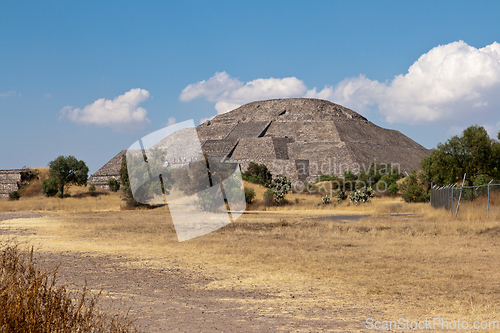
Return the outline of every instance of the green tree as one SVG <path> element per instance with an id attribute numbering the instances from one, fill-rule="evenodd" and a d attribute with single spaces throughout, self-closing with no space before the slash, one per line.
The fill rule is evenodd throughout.
<path id="1" fill-rule="evenodd" d="M 65 197 L 64 189 L 66 185 L 72 184 L 79 185 L 86 185 L 88 177 L 88 172 L 89 170 L 84 161 L 78 160 L 73 156 L 60 156 L 49 163 L 49 177 L 45 182 L 45 188 L 42 183 L 42 189 L 46 188 L 44 192 L 47 195 L 54 192 L 54 188 L 56 188 L 61 198 Z"/>
<path id="2" fill-rule="evenodd" d="M 42 181 L 42 191 L 47 197 L 51 197 L 55 196 L 58 192 L 58 184 L 56 179 L 54 178 L 48 178 Z"/>
<path id="3" fill-rule="evenodd" d="M 500 166 L 499 162 L 500 154 L 500 143 L 489 137 L 483 126 L 473 125 L 464 130 L 460 136 L 454 136 L 448 140 L 443 144 L 439 144 L 432 154 L 421 161 L 424 179 L 427 184 L 432 183 L 442 185 L 454 183 L 461 180 L 464 174 L 467 174 L 468 185 L 471 186 L 475 177 L 482 174 L 497 178 L 499 177 Z"/>
<path id="4" fill-rule="evenodd" d="M 122 186 L 121 187 L 122 191 L 125 195 L 125 198 L 126 206 L 130 208 L 138 207 L 144 205 L 134 200 L 130 184 L 129 176 L 128 172 L 127 161 L 126 155 L 124 155 L 122 159 L 121 167 L 119 173 Z"/>

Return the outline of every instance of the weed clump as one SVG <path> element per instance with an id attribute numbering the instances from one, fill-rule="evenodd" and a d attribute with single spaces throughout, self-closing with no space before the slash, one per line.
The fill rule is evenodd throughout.
<path id="1" fill-rule="evenodd" d="M 138 332 L 131 322 L 121 315 L 109 315 L 102 312 L 97 304 L 100 295 L 90 296 L 85 286 L 79 295 L 72 294 L 65 285 L 56 286 L 56 278 L 57 268 L 51 271 L 43 271 L 35 265 L 33 248 L 28 251 L 20 250 L 17 245 L 7 244 L 0 248 L 0 310 L 0 332 L 110 332 L 117 333 Z"/>

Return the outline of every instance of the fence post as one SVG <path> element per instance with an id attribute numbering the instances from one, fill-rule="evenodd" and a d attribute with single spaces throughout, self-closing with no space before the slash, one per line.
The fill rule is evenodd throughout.
<path id="1" fill-rule="evenodd" d="M 488 196 L 487 211 L 487 217 L 489 220 L 489 215 L 490 199 L 490 185 L 493 181 L 493 178 L 488 184 L 487 193 L 488 191 Z"/>
<path id="2" fill-rule="evenodd" d="M 453 190 L 455 186 L 455 185 L 454 183 L 451 187 L 451 205 L 450 212 L 453 214 L 454 199 Z"/>
<path id="3" fill-rule="evenodd" d="M 462 186 L 460 190 L 460 193 L 458 201 L 457 206 L 455 217 L 457 217 L 460 203 L 461 198 L 464 184 L 466 176 L 466 172 L 464 175 Z"/>

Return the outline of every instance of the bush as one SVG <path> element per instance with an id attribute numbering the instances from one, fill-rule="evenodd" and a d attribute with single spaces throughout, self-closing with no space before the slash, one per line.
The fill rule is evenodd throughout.
<path id="1" fill-rule="evenodd" d="M 402 184 L 402 195 L 403 199 L 407 202 L 426 202 L 430 200 L 430 191 L 426 191 L 422 181 L 418 179 L 417 173 L 414 170 L 410 175 L 406 177 Z"/>
<path id="2" fill-rule="evenodd" d="M 120 188 L 120 182 L 113 178 L 109 179 L 107 184 L 112 192 L 117 192 Z"/>
<path id="3" fill-rule="evenodd" d="M 345 181 L 346 180 L 357 180 L 358 178 L 358 176 L 354 174 L 351 170 L 346 170 L 348 171 L 345 171 L 343 175 Z"/>
<path id="4" fill-rule="evenodd" d="M 338 180 L 338 177 L 334 175 L 321 174 L 316 180 L 315 183 L 317 183 L 325 181 L 334 181 Z"/>
<path id="5" fill-rule="evenodd" d="M 266 186 L 272 189 L 272 193 L 274 200 L 275 203 L 279 205 L 284 203 L 286 194 L 291 190 L 291 182 L 286 176 L 282 175 L 277 175 L 276 177 L 272 179 L 270 183 Z"/>
<path id="6" fill-rule="evenodd" d="M 344 190 L 343 189 L 339 189 L 334 192 L 335 193 L 335 197 L 337 201 L 337 203 L 339 203 L 343 200 L 347 199 L 347 196 Z"/>
<path id="7" fill-rule="evenodd" d="M 329 204 L 331 203 L 331 199 L 332 198 L 328 197 L 328 195 L 326 195 L 321 198 L 322 204 L 323 205 Z"/>
<path id="8" fill-rule="evenodd" d="M 398 191 L 399 191 L 399 187 L 397 183 L 394 183 L 390 184 L 387 188 L 388 192 L 392 195 L 394 196 L 397 195 Z"/>
<path id="9" fill-rule="evenodd" d="M 356 205 L 360 203 L 368 202 L 370 201 L 369 199 L 374 197 L 374 190 L 370 187 L 364 187 L 360 189 L 357 189 L 350 194 L 349 199 Z"/>
<path id="10" fill-rule="evenodd" d="M 9 200 L 13 201 L 15 200 L 19 200 L 21 195 L 20 195 L 19 191 L 14 191 L 9 194 Z"/>
<path id="11" fill-rule="evenodd" d="M 244 190 L 245 196 L 245 200 L 247 204 L 252 204 L 254 199 L 256 195 L 256 194 L 253 188 L 245 188 Z"/>
<path id="12" fill-rule="evenodd" d="M 81 292 L 71 292 L 73 286 L 57 285 L 57 268 L 50 271 L 42 271 L 35 263 L 34 251 L 21 250 L 15 245 L 3 244 L 0 249 L 0 290 L 2 291 L 0 299 L 0 332 L 123 332 L 137 332 L 131 321 L 126 317 L 119 314 L 105 313 L 98 303 L 100 294 L 92 295 L 85 286 Z"/>
<path id="13" fill-rule="evenodd" d="M 201 191 L 197 193 L 195 201 L 196 205 L 204 211 L 209 212 L 220 212 L 223 208 L 225 211 L 226 207 L 225 206 L 221 206 L 220 203 L 225 201 L 222 193 L 220 189 L 214 193 L 210 191 Z"/>
<path id="14" fill-rule="evenodd" d="M 93 184 L 89 186 L 89 192 L 95 192 L 96 190 L 95 184 L 94 186 Z"/>
<path id="15" fill-rule="evenodd" d="M 275 194 L 273 189 L 268 189 L 264 192 L 263 197 L 264 204 L 267 206 L 270 206 L 275 204 L 275 202 L 274 198 Z"/>
<path id="16" fill-rule="evenodd" d="M 493 180 L 494 184 L 495 182 L 493 177 L 486 175 L 482 174 L 477 176 L 476 176 L 473 181 L 473 186 L 487 185 L 489 182 Z"/>
<path id="17" fill-rule="evenodd" d="M 258 164 L 254 162 L 250 162 L 248 167 L 246 171 L 242 174 L 242 178 L 247 181 L 257 184 L 265 185 L 271 182 L 272 176 L 268 169 L 266 165 L 262 164 Z"/>
<path id="18" fill-rule="evenodd" d="M 55 196 L 58 192 L 58 183 L 57 179 L 51 177 L 42 181 L 42 191 L 46 196 L 51 197 Z"/>

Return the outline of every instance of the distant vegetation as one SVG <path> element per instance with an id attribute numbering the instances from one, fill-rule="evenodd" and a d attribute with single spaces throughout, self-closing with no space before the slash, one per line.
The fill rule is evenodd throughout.
<path id="1" fill-rule="evenodd" d="M 49 163 L 49 177 L 42 182 L 42 192 L 47 196 L 55 196 L 57 193 L 61 199 L 70 195 L 65 193 L 65 186 L 70 184 L 81 185 L 87 185 L 88 173 L 89 170 L 84 161 L 78 160 L 73 156 L 60 156 Z"/>
<path id="2" fill-rule="evenodd" d="M 252 183 L 263 185 L 269 184 L 272 180 L 272 176 L 270 172 L 265 164 L 258 164 L 254 162 L 250 162 L 248 167 L 246 171 L 242 173 L 242 179 Z"/>
<path id="3" fill-rule="evenodd" d="M 487 184 L 491 179 L 500 179 L 500 142 L 489 137 L 483 126 L 473 125 L 464 130 L 460 136 L 454 136 L 443 144 L 440 143 L 430 156 L 424 158 L 421 162 L 422 175 L 421 180 L 427 185 L 431 183 L 439 185 L 444 185 L 456 183 L 462 180 L 465 173 L 466 175 L 466 185 L 472 186 L 475 185 Z M 500 131 L 497 138 L 500 140 Z"/>

